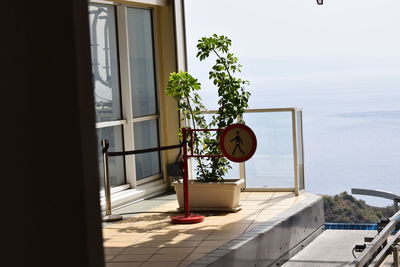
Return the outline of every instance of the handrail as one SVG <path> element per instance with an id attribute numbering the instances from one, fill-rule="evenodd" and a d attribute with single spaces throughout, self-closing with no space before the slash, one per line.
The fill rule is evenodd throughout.
<path id="1" fill-rule="evenodd" d="M 351 191 L 352 194 L 364 195 L 371 196 L 379 197 L 389 199 L 394 201 L 394 206 L 396 211 L 398 211 L 399 210 L 398 205 L 399 200 L 400 202 L 400 196 L 395 194 L 391 192 L 379 190 L 366 189 L 352 188 Z"/>
<path id="2" fill-rule="evenodd" d="M 300 111 L 303 109 L 299 107 L 290 107 L 288 108 L 271 108 L 253 109 L 248 109 L 244 110 L 244 113 L 251 113 L 268 112 L 274 112 L 291 111 Z M 203 113 L 208 114 L 213 114 L 217 113 L 218 110 L 205 110 L 207 111 L 203 111 Z"/>
<path id="3" fill-rule="evenodd" d="M 391 234 L 397 225 L 400 221 L 400 211 L 396 212 L 389 220 L 389 222 L 381 231 L 372 241 L 370 245 L 366 247 L 366 249 L 352 262 L 347 266 L 363 267 L 372 262 L 377 256 L 379 250 Z M 396 242 L 397 238 L 393 238 L 385 247 L 385 251 L 390 248 L 393 243 Z M 371 265 L 374 266 L 380 266 L 378 265 Z M 384 254 L 378 254 L 382 256 Z M 381 252 L 384 250 L 380 251 Z"/>
<path id="4" fill-rule="evenodd" d="M 387 255 L 389 250 L 391 249 L 393 245 L 399 237 L 400 235 L 400 231 L 398 231 L 394 236 L 391 242 L 387 243 L 386 245 L 370 264 L 369 267 L 377 267 L 381 265 L 381 264 L 385 259 Z M 394 257 L 396 256 L 394 255 L 393 255 Z M 395 267 L 397 267 L 396 265 Z"/>

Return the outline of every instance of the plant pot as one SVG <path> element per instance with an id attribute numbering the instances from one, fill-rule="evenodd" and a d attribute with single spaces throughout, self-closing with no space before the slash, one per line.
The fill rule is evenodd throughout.
<path id="1" fill-rule="evenodd" d="M 201 183 L 196 180 L 189 180 L 189 205 L 190 211 L 222 211 L 235 212 L 241 209 L 239 204 L 241 188 L 244 186 L 244 179 L 225 179 L 224 182 L 208 183 Z M 180 210 L 184 210 L 183 179 L 172 183 L 176 192 Z"/>

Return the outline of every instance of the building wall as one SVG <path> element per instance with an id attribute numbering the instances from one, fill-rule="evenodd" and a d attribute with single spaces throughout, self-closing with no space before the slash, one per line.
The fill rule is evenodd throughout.
<path id="1" fill-rule="evenodd" d="M 104 266 L 99 197 L 99 176 L 96 152 L 97 148 L 95 127 L 94 98 L 91 71 L 87 1 L 72 0 L 70 1 L 20 1 L 3 3 L 1 48 L 3 67 L 1 74 L 2 111 L 2 152 L 0 198 L 2 204 L 2 266 L 71 266 L 100 267 Z M 175 133 L 179 124 L 172 99 L 164 98 L 162 102 L 164 132 L 162 144 L 174 144 L 178 141 Z M 173 44 L 165 45 L 162 58 L 164 62 L 162 79 L 164 83 L 170 69 L 176 71 L 176 65 L 172 64 Z M 172 8 L 169 4 L 160 11 L 161 21 L 168 20 L 169 30 L 162 31 L 162 39 L 174 35 L 171 28 Z M 167 161 L 173 159 L 175 151 L 166 155 Z"/>
<path id="2" fill-rule="evenodd" d="M 79 0 L 64 1 L 24 1 L 3 3 L 1 20 L 3 37 L 0 43 L 3 66 L 1 74 L 2 86 L 2 121 L 3 151 L 7 151 L 7 155 L 2 158 L 0 196 L 2 203 L 2 266 L 68 266 L 103 267 L 103 257 L 96 154 L 93 94 L 91 78 L 87 2 Z"/>
<path id="3" fill-rule="evenodd" d="M 181 1 L 174 1 L 174 5 L 170 5 L 169 7 L 160 8 L 157 15 L 158 21 L 157 30 L 159 39 L 157 44 L 160 49 L 160 74 L 159 78 L 160 82 L 159 90 L 161 115 L 162 141 L 162 145 L 173 145 L 179 143 L 178 132 L 180 125 L 179 113 L 177 110 L 177 105 L 176 100 L 171 97 L 165 95 L 164 91 L 168 82 L 170 72 L 176 72 L 180 70 L 187 70 L 186 63 L 182 64 L 181 62 L 186 62 L 186 51 L 183 45 L 185 45 L 184 35 L 184 30 L 182 22 L 184 20 L 182 11 L 178 8 L 182 6 Z M 168 164 L 174 163 L 178 154 L 179 150 L 168 150 L 164 152 L 164 167 L 163 171 L 165 175 L 165 180 L 169 186 L 172 178 L 168 176 L 166 168 Z"/>
<path id="4" fill-rule="evenodd" d="M 152 1 L 148 0 L 138 1 L 100 1 L 95 0 L 88 2 L 92 5 L 101 5 L 111 7 L 115 7 L 118 43 L 120 86 L 121 93 L 122 115 L 121 119 L 113 119 L 114 123 L 118 123 L 123 130 L 124 151 L 154 147 L 154 145 L 147 147 L 137 147 L 134 127 L 141 118 L 134 117 L 132 110 L 136 104 L 131 102 L 132 92 L 135 88 L 134 69 L 131 62 L 132 50 L 136 48 L 130 43 L 132 36 L 129 30 L 128 10 L 135 8 L 150 10 L 153 18 L 153 27 L 154 50 L 158 112 L 152 117 L 157 119 L 159 131 L 159 146 L 173 145 L 178 143 L 178 132 L 180 124 L 176 101 L 170 97 L 166 96 L 164 92 L 170 73 L 180 70 L 186 70 L 186 54 L 185 47 L 183 6 L 181 1 Z M 142 156 L 125 156 L 125 166 L 126 182 L 130 187 L 139 189 L 151 186 L 151 183 L 159 184 L 159 178 L 164 179 L 164 184 L 169 185 L 171 181 L 167 171 L 167 166 L 175 161 L 179 150 L 161 151 L 161 167 L 160 174 L 155 174 L 141 180 L 137 174 L 138 167 L 134 160 Z M 121 176 L 121 173 L 116 174 L 116 170 L 120 170 L 124 167 L 110 164 L 111 179 L 115 179 L 117 175 Z M 100 122 L 95 125 L 100 130 L 109 128 L 109 122 Z M 121 151 L 122 147 L 112 149 Z M 92 49 L 97 49 L 93 42 Z"/>

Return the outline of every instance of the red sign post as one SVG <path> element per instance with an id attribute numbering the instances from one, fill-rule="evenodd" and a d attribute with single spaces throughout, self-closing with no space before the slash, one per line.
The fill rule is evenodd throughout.
<path id="1" fill-rule="evenodd" d="M 184 214 L 175 216 L 171 216 L 172 223 L 181 224 L 189 224 L 202 222 L 204 220 L 204 216 L 197 214 L 191 214 L 189 207 L 189 192 L 188 169 L 188 159 L 191 157 L 226 157 L 230 160 L 236 162 L 242 162 L 251 158 L 255 152 L 257 144 L 256 138 L 253 131 L 248 127 L 242 124 L 233 124 L 224 129 L 190 129 L 184 128 L 182 129 L 183 141 L 183 162 L 184 166 L 183 175 L 184 205 Z M 223 131 L 220 140 L 220 148 L 224 155 L 193 155 L 193 141 L 191 147 L 190 154 L 188 154 L 187 145 L 187 136 L 188 132 L 192 136 L 193 132 L 198 131 Z"/>
<path id="2" fill-rule="evenodd" d="M 186 128 L 182 128 L 183 142 L 183 164 L 184 168 L 183 173 L 183 179 L 184 201 L 184 211 L 185 213 L 183 215 L 171 216 L 171 221 L 172 223 L 181 224 L 189 224 L 201 222 L 204 220 L 204 216 L 196 214 L 190 214 L 189 206 L 188 177 L 188 160 L 189 156 L 187 152 L 187 133 L 192 131 L 194 131 Z"/>

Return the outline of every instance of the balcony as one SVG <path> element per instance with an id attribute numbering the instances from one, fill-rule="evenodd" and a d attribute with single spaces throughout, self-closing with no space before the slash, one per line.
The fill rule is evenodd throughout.
<path id="1" fill-rule="evenodd" d="M 204 222 L 185 225 L 171 223 L 170 216 L 178 214 L 178 205 L 175 194 L 169 193 L 115 209 L 114 213 L 124 216 L 124 220 L 118 223 L 106 224 L 103 229 L 107 266 L 117 266 L 122 263 L 144 266 L 213 266 L 249 266 L 260 265 L 265 266 L 280 265 L 294 255 L 322 232 L 324 223 L 323 202 L 320 196 L 305 192 L 302 127 L 302 110 L 298 108 L 280 108 L 278 109 L 258 109 L 246 110 L 243 116 L 246 125 L 253 129 L 257 137 L 257 150 L 253 158 L 243 163 L 235 164 L 225 178 L 245 178 L 246 185 L 240 197 L 241 210 L 235 213 L 213 212 L 201 212 L 205 217 Z M 193 162 L 192 169 L 196 167 Z"/>

